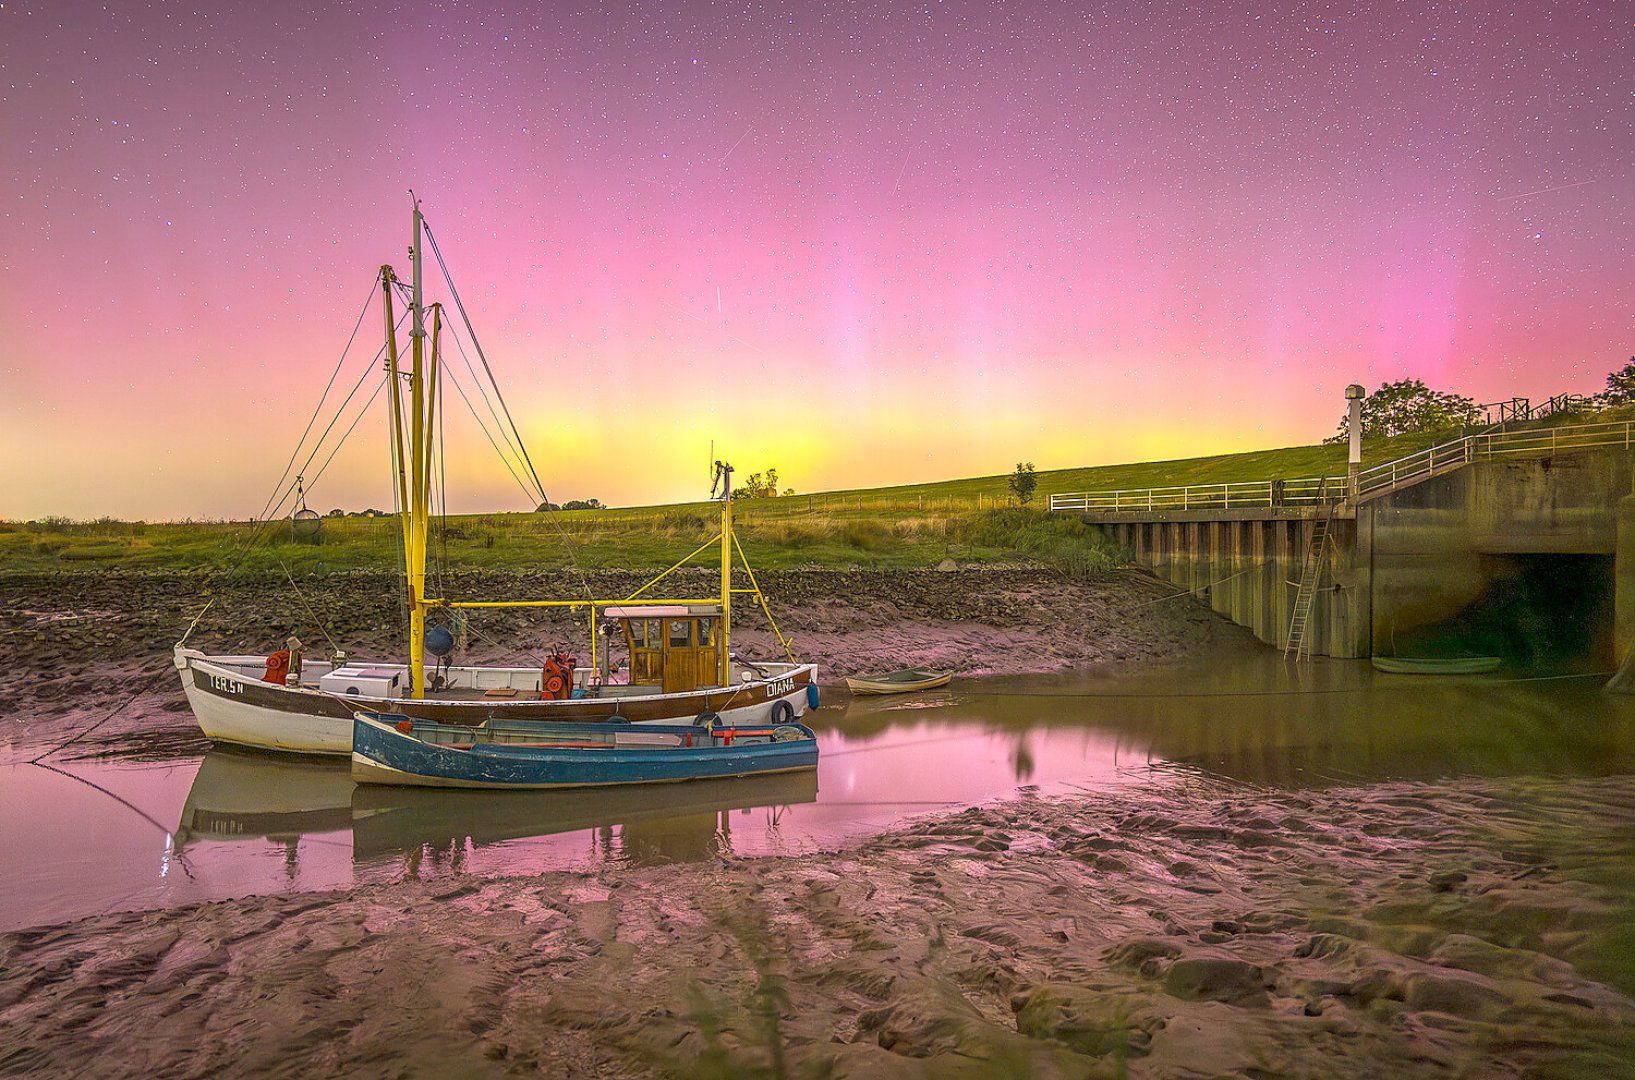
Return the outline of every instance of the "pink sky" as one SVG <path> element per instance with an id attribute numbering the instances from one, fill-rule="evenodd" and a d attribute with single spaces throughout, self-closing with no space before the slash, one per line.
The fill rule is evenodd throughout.
<path id="1" fill-rule="evenodd" d="M 702 497 L 710 441 L 746 473 L 772 465 L 801 492 L 1001 473 L 1023 458 L 1050 468 L 1314 442 L 1333 431 L 1344 385 L 1412 377 L 1480 400 L 1593 391 L 1635 351 L 1630 20 L 1609 4 L 1416 6 L 1108 4 L 751 5 L 674 4 L 575 16 L 549 4 L 169 5 L 4 0 L 0 7 L 0 389 L 0 516 L 244 517 L 259 512 L 337 360 L 379 264 L 407 272 L 408 187 L 421 197 L 551 497 L 640 504 Z M 450 407 L 448 489 L 453 510 L 519 509 L 529 503 L 471 423 Z M 389 505 L 383 422 L 367 420 L 311 496 L 316 509 Z M 361 373 L 380 338 L 373 311 L 343 382 Z"/>

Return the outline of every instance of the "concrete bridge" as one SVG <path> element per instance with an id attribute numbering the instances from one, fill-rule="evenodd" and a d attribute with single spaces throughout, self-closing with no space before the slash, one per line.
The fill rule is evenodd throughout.
<path id="1" fill-rule="evenodd" d="M 1110 532 L 1141 566 L 1207 600 L 1211 607 L 1295 656 L 1310 654 L 1346 657 L 1413 653 L 1447 639 L 1528 660 L 1540 653 L 1583 655 L 1609 667 L 1635 644 L 1635 423 L 1621 422 L 1478 434 L 1362 470 L 1354 484 L 1342 476 L 1051 495 L 1051 510 L 1075 513 Z"/>

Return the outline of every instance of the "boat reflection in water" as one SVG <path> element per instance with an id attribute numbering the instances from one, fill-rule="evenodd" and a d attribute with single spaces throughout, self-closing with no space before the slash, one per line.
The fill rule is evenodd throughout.
<path id="1" fill-rule="evenodd" d="M 175 833 L 175 851 L 185 854 L 190 846 L 213 841 L 240 841 L 260 837 L 285 846 L 292 874 L 298 843 L 304 836 L 351 832 L 353 864 L 360 865 L 405 858 L 412 873 L 427 854 L 440 863 L 446 855 L 457 873 L 466 848 L 587 831 L 595 859 L 615 857 L 630 861 L 692 861 L 710 857 L 731 846 L 729 812 L 768 808 L 773 829 L 783 808 L 817 801 L 817 774 L 809 771 L 764 776 L 668 784 L 547 791 L 496 792 L 359 786 L 351 782 L 349 761 L 329 762 L 214 750 L 200 764 Z"/>

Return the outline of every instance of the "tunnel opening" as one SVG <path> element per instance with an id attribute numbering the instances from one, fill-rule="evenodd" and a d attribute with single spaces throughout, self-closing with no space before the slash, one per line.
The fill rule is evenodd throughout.
<path id="1" fill-rule="evenodd" d="M 1573 669 L 1588 667 L 1607 669 L 1614 666 L 1614 558 L 1607 554 L 1507 554 L 1480 556 L 1480 569 L 1490 583 L 1481 596 L 1454 616 L 1437 623 L 1393 634 L 1397 655 L 1436 657 L 1489 655 L 1502 657 L 1511 667 Z"/>

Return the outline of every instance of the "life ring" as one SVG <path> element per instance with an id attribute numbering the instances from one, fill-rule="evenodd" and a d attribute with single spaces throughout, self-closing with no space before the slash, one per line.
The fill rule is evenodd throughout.
<path id="1" fill-rule="evenodd" d="M 795 718 L 795 711 L 793 705 L 786 700 L 780 699 L 773 704 L 770 716 L 770 722 L 774 725 L 783 725 L 792 722 Z"/>
<path id="2" fill-rule="evenodd" d="M 290 667 L 290 651 L 286 648 L 270 654 L 266 660 L 266 668 L 262 681 L 281 685 L 285 683 Z"/>

